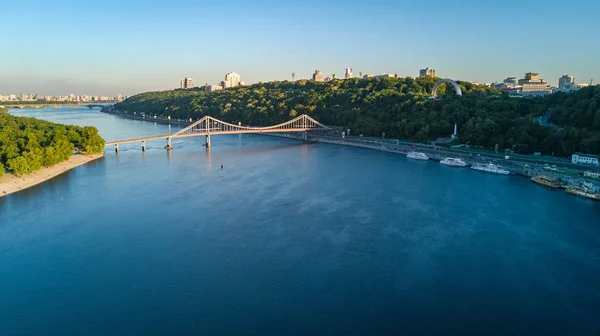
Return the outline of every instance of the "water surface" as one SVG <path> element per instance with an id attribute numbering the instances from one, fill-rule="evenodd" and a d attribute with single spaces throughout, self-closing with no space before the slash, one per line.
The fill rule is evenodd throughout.
<path id="1" fill-rule="evenodd" d="M 591 335 L 600 333 L 598 310 L 600 306 L 600 205 L 562 192 L 544 189 L 523 178 L 502 176 L 408 160 L 401 155 L 325 144 L 310 144 L 264 136 L 212 136 L 212 149 L 202 148 L 203 138 L 190 138 L 174 141 L 175 150 L 166 152 L 161 141 L 147 143 L 148 151 L 142 154 L 139 144 L 123 145 L 118 155 L 108 148 L 105 158 L 77 168 L 42 185 L 0 199 L 0 335 L 212 335 L 268 335 L 497 334 Z M 177 128 L 147 122 L 126 120 L 87 109 L 10 111 L 62 123 L 97 126 L 106 141 L 172 132 Z"/>

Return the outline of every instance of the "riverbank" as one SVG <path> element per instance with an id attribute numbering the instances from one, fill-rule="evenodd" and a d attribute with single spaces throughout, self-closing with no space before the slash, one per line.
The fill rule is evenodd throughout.
<path id="1" fill-rule="evenodd" d="M 26 189 L 44 182 L 76 167 L 100 158 L 104 156 L 104 152 L 99 154 L 89 155 L 76 154 L 72 156 L 69 160 L 59 163 L 51 167 L 43 168 L 31 174 L 18 177 L 12 174 L 6 174 L 0 178 L 0 197 Z"/>
<path id="2" fill-rule="evenodd" d="M 545 175 L 558 178 L 564 186 L 579 185 L 584 182 L 591 182 L 596 190 L 600 190 L 600 183 L 580 176 L 569 176 L 548 170 L 550 163 L 574 171 L 579 170 L 580 175 L 583 175 L 582 167 L 568 163 L 541 160 L 534 158 L 525 158 L 520 155 L 507 160 L 503 154 L 476 153 L 458 149 L 414 143 L 404 142 L 391 139 L 379 139 L 364 137 L 343 137 L 338 134 L 330 134 L 308 133 L 308 141 L 363 148 L 405 155 L 409 152 L 416 151 L 425 153 L 430 159 L 438 161 L 446 157 L 458 157 L 462 159 L 468 164 L 492 162 L 498 164 L 511 171 L 512 174 L 524 176 L 529 178 L 534 176 Z M 187 126 L 193 122 L 158 118 L 147 118 L 103 109 L 101 112 L 111 114 L 128 119 L 141 120 L 164 124 Z M 277 137 L 290 139 L 303 140 L 298 134 L 272 133 L 260 133 L 260 135 Z M 585 167 L 585 170 L 594 170 L 594 167 Z"/>

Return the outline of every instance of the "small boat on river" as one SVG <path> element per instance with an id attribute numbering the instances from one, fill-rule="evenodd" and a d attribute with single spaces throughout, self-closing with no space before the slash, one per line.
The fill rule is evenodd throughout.
<path id="1" fill-rule="evenodd" d="M 407 158 L 409 158 L 419 160 L 428 160 L 429 158 L 427 155 L 421 152 L 410 152 L 407 154 Z"/>
<path id="2" fill-rule="evenodd" d="M 600 193 L 598 193 L 592 190 L 585 187 L 579 186 L 570 186 L 566 188 L 566 192 L 579 196 L 590 199 L 598 201 L 600 201 Z"/>
<path id="3" fill-rule="evenodd" d="M 557 188 L 561 185 L 559 181 L 557 179 L 544 175 L 539 175 L 531 178 L 531 181 L 545 186 L 553 188 Z"/>
<path id="4" fill-rule="evenodd" d="M 458 158 L 445 158 L 440 161 L 441 164 L 457 167 L 466 167 L 467 165 L 462 159 Z"/>
<path id="5" fill-rule="evenodd" d="M 507 170 L 498 165 L 496 165 L 490 162 L 491 163 L 485 164 L 476 163 L 471 166 L 472 169 L 498 174 L 507 175 L 511 172 Z"/>

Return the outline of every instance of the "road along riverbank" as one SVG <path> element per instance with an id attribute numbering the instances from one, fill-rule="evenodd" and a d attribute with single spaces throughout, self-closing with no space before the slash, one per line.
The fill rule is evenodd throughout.
<path id="1" fill-rule="evenodd" d="M 26 189 L 44 182 L 76 167 L 103 157 L 104 153 L 89 155 L 78 154 L 74 155 L 68 160 L 57 164 L 51 167 L 46 167 L 27 175 L 19 177 L 12 174 L 6 174 L 0 178 L 0 197 Z"/>

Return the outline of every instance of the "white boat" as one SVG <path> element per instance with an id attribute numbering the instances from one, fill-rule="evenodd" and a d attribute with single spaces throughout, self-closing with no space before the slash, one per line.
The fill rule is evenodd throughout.
<path id="1" fill-rule="evenodd" d="M 445 158 L 440 161 L 441 164 L 458 167 L 466 167 L 467 165 L 462 159 L 458 158 Z"/>
<path id="2" fill-rule="evenodd" d="M 407 154 L 407 158 L 409 158 L 419 160 L 428 160 L 429 158 L 427 155 L 421 152 L 410 152 Z"/>
<path id="3" fill-rule="evenodd" d="M 471 166 L 472 169 L 477 170 L 493 173 L 505 175 L 511 174 L 509 173 L 511 172 L 501 167 L 490 162 L 491 163 L 485 164 L 476 163 Z"/>

